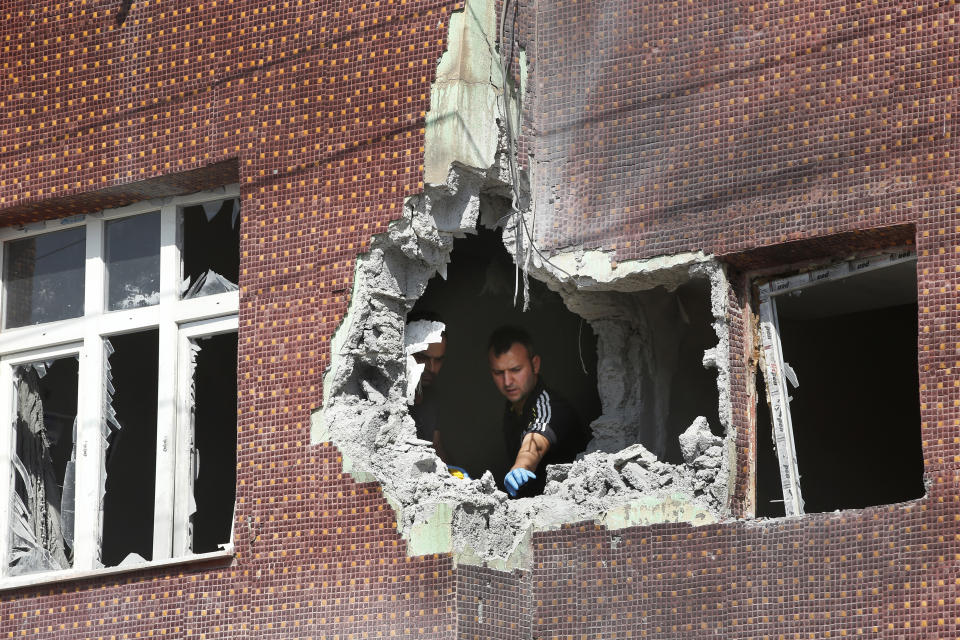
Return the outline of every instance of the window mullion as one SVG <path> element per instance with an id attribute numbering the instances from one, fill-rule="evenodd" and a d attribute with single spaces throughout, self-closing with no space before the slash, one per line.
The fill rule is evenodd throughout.
<path id="1" fill-rule="evenodd" d="M 192 389 L 194 370 L 194 358 L 192 353 L 191 342 L 185 335 L 179 335 L 177 342 L 178 365 L 177 370 L 177 441 L 176 482 L 173 536 L 174 555 L 184 555 L 190 553 L 192 543 L 189 522 L 190 517 L 195 508 L 192 491 L 194 466 L 193 409 Z"/>
<path id="2" fill-rule="evenodd" d="M 100 554 L 103 497 L 105 478 L 105 458 L 107 442 L 104 436 L 103 407 L 105 372 L 105 355 L 98 320 L 104 309 L 105 275 L 103 237 L 104 223 L 100 219 L 90 218 L 86 232 L 85 287 L 83 333 L 83 347 L 80 354 L 79 369 L 80 399 L 78 407 L 77 466 L 75 496 L 75 547 L 74 568 L 85 570 L 101 567 Z"/>
<path id="3" fill-rule="evenodd" d="M 177 326 L 175 318 L 175 308 L 178 301 L 181 276 L 180 252 L 177 243 L 177 206 L 167 205 L 161 209 L 160 297 L 157 435 L 156 488 L 153 551 L 153 561 L 169 558 L 181 550 L 173 548 L 174 521 L 178 499 L 177 490 L 176 434 L 177 344 Z"/>

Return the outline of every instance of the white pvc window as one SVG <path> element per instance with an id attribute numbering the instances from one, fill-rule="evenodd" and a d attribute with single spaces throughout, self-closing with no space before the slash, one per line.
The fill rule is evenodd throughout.
<path id="1" fill-rule="evenodd" d="M 145 202 L 117 209 L 0 231 L 0 262 L 3 266 L 2 325 L 0 332 L 0 426 L 0 454 L 0 585 L 24 581 L 16 576 L 54 572 L 66 576 L 109 566 L 160 562 L 194 553 L 191 537 L 197 460 L 192 446 L 198 426 L 194 422 L 194 367 L 199 341 L 214 335 L 236 335 L 239 303 L 236 266 L 226 275 L 213 269 L 221 263 L 238 264 L 238 188 L 228 187 L 212 192 Z M 140 547 L 111 547 L 110 519 L 121 520 L 124 501 L 140 499 Z M 208 225 L 221 230 L 200 239 L 221 261 L 211 267 L 195 248 L 192 269 L 205 277 L 198 287 L 184 267 L 183 246 Z M 236 381 L 236 357 L 222 363 L 222 375 Z M 110 480 L 111 470 L 125 467 L 131 481 Z M 220 548 L 230 545 L 231 532 L 225 524 Z M 136 401 L 120 402 L 120 393 L 136 394 Z M 228 493 L 226 509 L 232 511 L 234 494 Z M 235 452 L 235 394 L 232 414 Z"/>
<path id="2" fill-rule="evenodd" d="M 911 284 L 898 286 L 900 293 L 882 283 L 883 269 L 889 273 L 915 273 L 916 256 L 912 250 L 885 253 L 834 264 L 826 267 L 771 281 L 758 286 L 761 340 L 763 351 L 762 364 L 771 417 L 773 439 L 779 468 L 785 516 L 804 515 L 804 500 L 801 488 L 801 468 L 814 469 L 823 462 L 816 459 L 798 460 L 795 434 L 804 429 L 823 428 L 823 425 L 795 425 L 791 409 L 791 389 L 800 387 L 805 375 L 825 377 L 836 381 L 836 387 L 842 391 L 850 363 L 844 363 L 844 353 L 837 353 L 837 362 L 823 362 L 818 371 L 795 371 L 788 362 L 790 345 L 784 345 L 778 303 L 782 306 L 787 298 L 805 300 L 813 315 L 829 315 L 829 308 L 869 309 L 881 305 L 880 298 L 901 296 L 896 302 L 916 301 L 915 275 Z M 816 287 L 826 288 L 842 282 L 848 284 L 838 295 L 836 286 L 830 296 L 817 296 Z M 916 335 L 903 336 L 907 341 L 916 340 Z M 873 282 L 873 287 L 863 286 L 863 282 Z M 869 280 L 861 276 L 874 274 Z M 821 403 L 831 401 L 821 398 Z"/>

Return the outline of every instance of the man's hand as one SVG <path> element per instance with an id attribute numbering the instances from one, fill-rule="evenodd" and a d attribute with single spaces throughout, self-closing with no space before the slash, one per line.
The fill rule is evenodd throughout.
<path id="1" fill-rule="evenodd" d="M 505 476 L 504 485 L 508 493 L 511 497 L 515 497 L 522 486 L 532 479 L 536 479 L 536 475 L 527 469 L 523 468 L 517 468 L 512 470 Z"/>

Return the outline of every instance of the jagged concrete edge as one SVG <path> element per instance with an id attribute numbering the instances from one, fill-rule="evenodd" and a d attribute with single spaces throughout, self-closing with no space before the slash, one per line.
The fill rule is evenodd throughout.
<path id="1" fill-rule="evenodd" d="M 694 503 L 680 500 L 672 509 L 661 496 L 637 495 L 599 513 L 584 513 L 575 505 L 559 505 L 547 497 L 527 500 L 508 501 L 503 493 L 491 487 L 489 478 L 465 483 L 433 471 L 428 475 L 436 479 L 425 495 L 415 494 L 412 503 L 401 499 L 395 485 L 398 476 L 377 465 L 383 459 L 362 447 L 351 446 L 349 427 L 334 420 L 339 398 L 333 393 L 350 334 L 363 329 L 357 326 L 358 304 L 366 298 L 359 293 L 366 287 L 365 260 L 374 251 L 375 240 L 369 253 L 357 258 L 354 297 L 347 313 L 332 338 L 330 366 L 324 378 L 324 408 L 314 414 L 311 427 L 311 442 L 332 441 L 343 454 L 344 470 L 360 482 L 377 481 L 383 486 L 385 496 L 396 511 L 400 533 L 408 542 L 408 554 L 452 552 L 457 561 L 490 566 L 504 570 L 528 567 L 530 560 L 530 537 L 533 531 L 556 528 L 565 523 L 597 519 L 612 529 L 655 522 L 680 521 L 703 523 L 715 520 L 720 515 L 705 505 L 684 513 L 684 507 Z M 410 223 L 416 211 L 432 214 L 432 202 L 457 197 L 457 183 L 478 173 L 453 159 L 443 186 L 427 185 L 422 197 L 410 199 L 397 228 Z M 427 443 L 415 439 L 413 425 L 403 404 L 398 411 L 390 399 L 384 397 L 381 409 L 399 416 L 407 439 L 398 442 L 404 453 L 415 452 L 414 468 L 421 462 L 441 472 L 443 466 Z M 492 42 L 492 3 L 488 0 L 469 0 L 463 13 L 476 18 L 475 24 L 487 42 Z M 504 186 L 502 157 L 497 157 L 492 167 L 483 172 L 487 188 L 496 189 Z M 663 274 L 671 272 L 670 261 L 660 265 L 656 260 L 645 263 L 660 275 L 650 286 L 663 285 Z M 497 544 L 481 535 L 477 540 L 465 540 L 461 533 L 478 528 L 485 534 L 497 533 Z M 467 21 L 456 25 L 455 14 L 451 18 L 451 31 L 461 27 L 470 38 L 478 36 Z M 498 124 L 488 122 L 494 126 L 498 148 L 503 148 L 502 131 Z M 472 225 L 461 225 L 461 229 L 444 232 L 453 235 L 470 231 Z M 427 283 L 424 278 L 410 302 L 421 294 Z M 499 91 L 495 78 L 491 75 L 490 86 Z M 385 449 L 398 444 L 388 439 Z M 503 526 L 520 521 L 522 526 Z"/>
<path id="2" fill-rule="evenodd" d="M 717 369 L 718 413 L 724 434 L 723 454 L 719 476 L 723 478 L 723 512 L 713 514 L 720 519 L 722 514 L 729 514 L 732 497 L 729 488 L 734 486 L 736 473 L 736 431 L 732 416 L 728 304 L 730 288 L 725 265 L 702 251 L 690 252 L 617 262 L 612 251 L 576 248 L 546 257 L 534 252 L 529 262 L 530 274 L 545 283 L 567 302 L 573 288 L 577 291 L 608 291 L 631 292 L 663 287 L 672 290 L 694 278 L 705 278 L 710 284 L 710 306 L 717 343 L 704 353 L 704 366 Z M 513 222 L 505 226 L 503 242 L 514 259 L 516 226 Z M 523 213 L 529 225 L 536 219 L 529 210 Z"/>

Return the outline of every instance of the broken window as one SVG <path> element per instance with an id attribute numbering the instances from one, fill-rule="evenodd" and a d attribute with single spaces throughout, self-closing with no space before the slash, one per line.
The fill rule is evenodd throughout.
<path id="1" fill-rule="evenodd" d="M 230 543 L 235 494 L 237 329 L 239 257 L 238 201 L 230 189 L 217 194 L 200 194 L 2 231 L 4 327 L 0 334 L 0 390 L 0 421 L 13 425 L 9 438 L 0 438 L 0 460 L 10 460 L 11 472 L 0 474 L 0 537 L 7 561 L 0 563 L 0 578 L 52 571 L 89 570 L 103 566 L 132 565 L 221 549 Z M 185 278 L 200 274 L 195 296 L 183 295 Z"/>
<path id="2" fill-rule="evenodd" d="M 758 515 L 793 515 L 898 502 L 923 496 L 923 463 L 919 430 L 920 419 L 918 378 L 916 256 L 910 251 L 888 253 L 845 262 L 760 285 L 759 292 L 765 387 L 772 420 L 768 428 L 758 419 L 758 447 L 775 447 L 778 474 L 764 467 L 772 459 L 758 453 L 758 479 L 779 475 L 783 501 L 770 486 L 758 486 Z"/>
<path id="3" fill-rule="evenodd" d="M 74 492 L 76 451 L 76 428 L 78 381 L 78 364 L 76 356 L 22 364 L 13 367 L 14 429 L 13 475 L 14 483 L 10 505 L 12 520 L 9 565 L 11 575 L 19 575 L 40 571 L 70 568 L 73 558 Z"/>
<path id="4" fill-rule="evenodd" d="M 108 396 L 107 413 L 103 420 L 109 432 L 104 465 L 106 474 L 103 498 L 103 533 L 101 558 L 104 566 L 116 566 L 133 553 L 140 562 L 152 559 L 155 509 L 159 331 L 151 330 L 115 336 L 105 341 L 107 353 L 105 373 Z"/>
<path id="5" fill-rule="evenodd" d="M 237 250 L 239 243 L 239 200 L 232 199 L 224 201 L 204 203 L 190 207 L 184 207 L 181 214 L 184 275 L 182 287 L 184 298 L 192 298 L 236 290 L 239 279 L 239 254 Z"/>
<path id="6" fill-rule="evenodd" d="M 236 332 L 191 339 L 190 350 L 194 357 L 192 382 L 193 386 L 192 421 L 193 454 L 192 475 L 194 483 L 190 498 L 194 504 L 191 522 L 192 552 L 199 553 L 214 551 L 230 539 L 236 481 L 237 378 L 234 373 L 238 346 Z M 225 368 L 226 363 L 234 363 L 234 369 Z"/>

